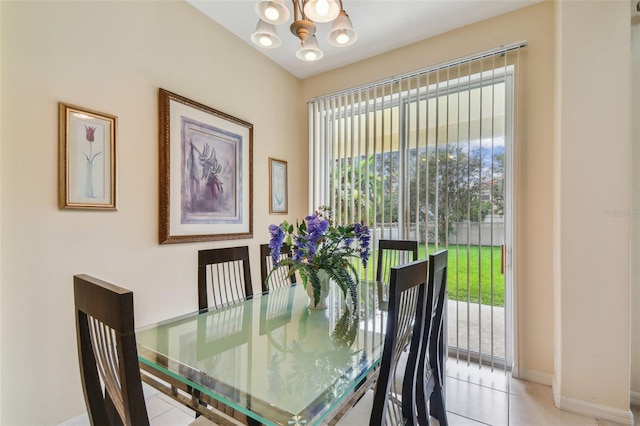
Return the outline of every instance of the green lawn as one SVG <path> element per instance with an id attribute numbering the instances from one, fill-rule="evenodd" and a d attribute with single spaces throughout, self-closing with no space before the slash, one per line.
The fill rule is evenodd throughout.
<path id="1" fill-rule="evenodd" d="M 466 246 L 450 246 L 448 258 L 448 293 L 451 300 L 471 301 L 476 303 L 481 299 L 482 304 L 497 306 L 504 306 L 504 275 L 500 272 L 501 260 L 501 247 L 470 247 L 468 251 Z M 424 257 L 424 245 L 420 246 L 420 257 Z M 430 253 L 436 251 L 431 244 L 429 248 Z M 493 263 L 493 272 L 491 266 Z"/>
<path id="2" fill-rule="evenodd" d="M 483 304 L 497 306 L 504 306 L 504 276 L 500 271 L 501 247 L 470 247 L 468 251 L 466 246 L 458 246 L 451 245 L 449 249 L 448 270 L 448 289 L 449 299 L 453 300 L 468 301 L 477 303 L 480 298 Z M 425 245 L 421 244 L 419 248 L 419 258 L 426 258 Z M 375 265 L 371 264 L 369 268 L 369 279 L 373 279 L 375 274 Z M 435 245 L 429 244 L 428 253 L 435 252 Z M 491 267 L 492 261 L 494 266 L 492 275 Z"/>

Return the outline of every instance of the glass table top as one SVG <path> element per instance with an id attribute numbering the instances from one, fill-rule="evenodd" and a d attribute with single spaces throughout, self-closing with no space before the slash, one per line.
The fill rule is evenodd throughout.
<path id="1" fill-rule="evenodd" d="M 196 312 L 139 329 L 136 333 L 139 360 L 144 363 L 266 424 L 317 424 L 329 417 L 349 396 L 361 381 L 380 362 L 386 324 L 386 311 L 378 309 L 376 283 L 362 283 L 358 308 L 354 309 L 350 299 L 346 302 L 338 290 L 332 289 L 328 301 L 329 308 L 325 310 L 311 310 L 307 308 L 309 300 L 306 291 L 301 284 L 259 295 L 240 303 L 202 312 Z"/>

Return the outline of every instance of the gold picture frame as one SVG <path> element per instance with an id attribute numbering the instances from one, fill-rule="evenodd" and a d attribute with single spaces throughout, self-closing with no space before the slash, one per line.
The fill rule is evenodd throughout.
<path id="1" fill-rule="evenodd" d="M 159 144 L 160 174 L 159 178 L 160 204 L 159 239 L 160 244 L 253 238 L 253 125 L 227 114 L 163 89 L 159 89 Z"/>
<path id="2" fill-rule="evenodd" d="M 275 214 L 288 214 L 288 176 L 287 163 L 286 161 L 273 158 L 269 158 L 269 203 L 270 213 Z"/>
<path id="3" fill-rule="evenodd" d="M 117 116 L 65 103 L 59 101 L 59 208 L 67 209 L 117 210 L 116 191 L 117 182 L 116 177 L 116 150 Z"/>

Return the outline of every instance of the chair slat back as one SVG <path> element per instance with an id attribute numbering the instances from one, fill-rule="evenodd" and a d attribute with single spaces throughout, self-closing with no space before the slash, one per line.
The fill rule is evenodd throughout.
<path id="1" fill-rule="evenodd" d="M 249 258 L 248 246 L 202 250 L 198 251 L 198 297 L 200 310 L 212 307 L 217 307 L 243 300 L 253 295 Z"/>
<path id="2" fill-rule="evenodd" d="M 88 316 L 89 324 L 89 329 L 96 363 L 100 377 L 117 411 L 122 419 L 126 418 L 123 398 L 121 384 L 118 376 L 120 368 L 117 350 L 117 337 L 114 330 L 98 320 L 94 317 Z"/>
<path id="3" fill-rule="evenodd" d="M 429 280 L 427 290 L 427 299 L 424 323 L 424 334 L 419 362 L 422 372 L 418 376 L 416 399 L 425 403 L 418 404 L 418 422 L 427 422 L 430 415 L 436 417 L 443 426 L 448 424 L 446 414 L 444 384 L 444 371 L 447 345 L 446 338 L 445 313 L 446 306 L 448 250 L 444 249 L 429 255 Z"/>
<path id="4" fill-rule="evenodd" d="M 420 336 L 422 332 L 422 323 L 416 321 L 417 317 L 423 315 L 425 304 L 425 288 L 427 280 L 428 261 L 424 259 L 397 266 L 391 268 L 390 281 L 390 289 L 386 333 L 380 370 L 374 394 L 374 403 L 369 425 L 395 425 L 404 424 L 404 418 L 414 419 L 416 368 L 409 368 L 416 365 L 420 349 L 419 340 L 410 346 L 403 382 L 402 389 L 397 389 L 394 379 L 398 362 L 405 348 L 413 341 L 412 336 Z"/>
<path id="5" fill-rule="evenodd" d="M 273 272 L 273 260 L 271 257 L 271 250 L 268 244 L 260 244 L 261 275 L 262 287 L 262 291 L 265 292 L 269 291 L 270 289 L 286 287 L 296 283 L 296 275 L 294 274 L 288 277 L 289 267 L 284 265 L 279 267 Z M 291 248 L 287 244 L 283 244 L 280 251 L 279 259 L 286 259 L 291 257 Z M 267 277 L 269 278 L 268 283 L 267 282 Z"/>
<path id="6" fill-rule="evenodd" d="M 111 425 L 120 424 L 136 426 L 149 424 L 143 392 L 138 361 L 134 329 L 133 292 L 87 275 L 75 275 L 74 280 L 74 292 L 79 361 L 84 392 L 90 420 L 92 425 Z"/>
<path id="7" fill-rule="evenodd" d="M 413 240 L 391 240 L 381 239 L 378 243 L 377 263 L 376 274 L 376 280 L 389 283 L 391 267 L 414 261 L 418 259 L 418 242 Z"/>

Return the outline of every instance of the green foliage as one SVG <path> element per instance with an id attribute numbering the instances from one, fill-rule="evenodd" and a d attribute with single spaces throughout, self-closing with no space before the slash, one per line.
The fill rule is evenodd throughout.
<path id="1" fill-rule="evenodd" d="M 352 217 L 365 219 L 371 224 L 374 219 L 374 206 L 376 200 L 382 199 L 382 178 L 375 170 L 375 156 L 371 155 L 360 160 L 356 158 L 337 159 L 334 164 L 332 172 L 335 202 L 334 206 L 337 212 L 348 218 Z"/>
<path id="2" fill-rule="evenodd" d="M 411 209 L 409 213 L 411 222 L 421 222 L 437 220 L 438 227 L 437 232 L 439 244 L 446 244 L 449 235 L 455 231 L 454 223 L 466 220 L 477 221 L 482 221 L 491 210 L 491 204 L 482 201 L 482 185 L 491 179 L 489 171 L 482 169 L 480 156 L 477 151 L 469 152 L 458 144 L 453 147 L 441 147 L 437 149 L 428 149 L 422 148 L 410 151 L 409 170 L 409 189 L 410 205 L 419 205 L 418 209 Z M 435 240 L 435 234 L 428 239 Z M 424 193 L 426 187 L 426 197 Z"/>
<path id="3" fill-rule="evenodd" d="M 504 153 L 492 154 L 491 167 L 487 167 L 487 158 L 483 158 L 483 150 L 470 148 L 464 144 L 440 145 L 437 149 L 422 147 L 407 150 L 407 161 L 404 176 L 400 176 L 400 155 L 398 151 L 379 153 L 360 160 L 356 158 L 337 159 L 332 165 L 333 207 L 345 217 L 367 217 L 370 223 L 397 223 L 400 215 L 398 194 L 401 186 L 408 185 L 408 205 L 412 206 L 406 213 L 411 223 L 418 223 L 423 227 L 437 221 L 438 227 L 437 232 L 439 244 L 446 244 L 448 236 L 455 231 L 454 223 L 466 220 L 480 222 L 490 213 L 502 214 L 504 207 L 502 176 L 504 169 Z M 435 228 L 428 239 L 435 240 Z"/>

